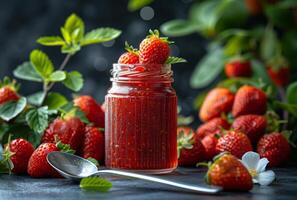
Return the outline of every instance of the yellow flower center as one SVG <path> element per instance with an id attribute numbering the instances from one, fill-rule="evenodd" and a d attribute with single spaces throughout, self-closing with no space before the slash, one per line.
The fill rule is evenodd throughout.
<path id="1" fill-rule="evenodd" d="M 254 169 L 249 169 L 249 172 L 252 177 L 258 176 L 257 175 L 257 171 Z"/>

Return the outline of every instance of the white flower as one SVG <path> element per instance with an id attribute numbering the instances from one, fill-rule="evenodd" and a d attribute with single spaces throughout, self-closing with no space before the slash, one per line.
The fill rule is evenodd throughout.
<path id="1" fill-rule="evenodd" d="M 275 177 L 275 173 L 271 170 L 265 171 L 266 167 L 269 162 L 267 158 L 262 158 L 261 160 L 259 154 L 255 152 L 249 151 L 244 154 L 241 161 L 248 170 L 252 177 L 254 183 L 257 183 L 261 185 L 265 185 L 265 186 L 270 184 L 274 181 Z"/>

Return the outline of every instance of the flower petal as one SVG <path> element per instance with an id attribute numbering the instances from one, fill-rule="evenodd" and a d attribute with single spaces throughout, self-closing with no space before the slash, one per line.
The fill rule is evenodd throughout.
<path id="1" fill-rule="evenodd" d="M 242 157 L 242 162 L 245 166 L 246 168 L 251 169 L 256 169 L 259 161 L 260 159 L 260 158 L 259 154 L 255 152 L 249 151 L 250 152 L 246 152 Z"/>
<path id="2" fill-rule="evenodd" d="M 260 159 L 256 168 L 257 173 L 260 173 L 265 171 L 266 167 L 269 162 L 267 158 L 263 158 L 261 159 Z"/>
<path id="3" fill-rule="evenodd" d="M 253 183 L 259 183 L 257 177 L 252 179 Z"/>
<path id="4" fill-rule="evenodd" d="M 270 170 L 263 172 L 259 174 L 257 178 L 260 185 L 262 185 L 266 186 L 270 184 L 274 181 L 275 177 L 275 173 L 271 170 Z"/>

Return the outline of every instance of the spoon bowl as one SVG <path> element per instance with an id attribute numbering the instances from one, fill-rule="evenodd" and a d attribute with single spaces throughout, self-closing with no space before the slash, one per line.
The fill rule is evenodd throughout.
<path id="1" fill-rule="evenodd" d="M 196 186 L 180 183 L 159 178 L 130 172 L 117 170 L 98 170 L 95 164 L 88 160 L 78 156 L 72 154 L 60 152 L 52 152 L 47 155 L 47 160 L 50 165 L 58 172 L 64 177 L 70 179 L 75 180 L 79 180 L 86 177 L 98 175 L 107 174 L 126 177 L 139 179 L 157 183 L 168 185 L 186 191 L 196 192 L 200 193 L 211 194 L 215 194 L 221 191 L 222 189 L 221 187 L 209 186 Z"/>

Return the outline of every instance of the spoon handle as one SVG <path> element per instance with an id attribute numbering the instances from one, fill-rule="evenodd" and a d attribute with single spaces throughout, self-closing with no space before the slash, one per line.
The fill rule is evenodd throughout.
<path id="1" fill-rule="evenodd" d="M 207 187 L 195 186 L 179 183 L 150 176 L 134 173 L 124 171 L 112 170 L 99 170 L 98 172 L 94 173 L 94 175 L 96 174 L 100 175 L 101 174 L 109 174 L 122 176 L 127 177 L 140 179 L 153 182 L 159 183 L 172 186 L 178 188 L 183 189 L 189 191 L 202 193 L 213 194 L 217 193 L 223 189 L 219 187 Z"/>

